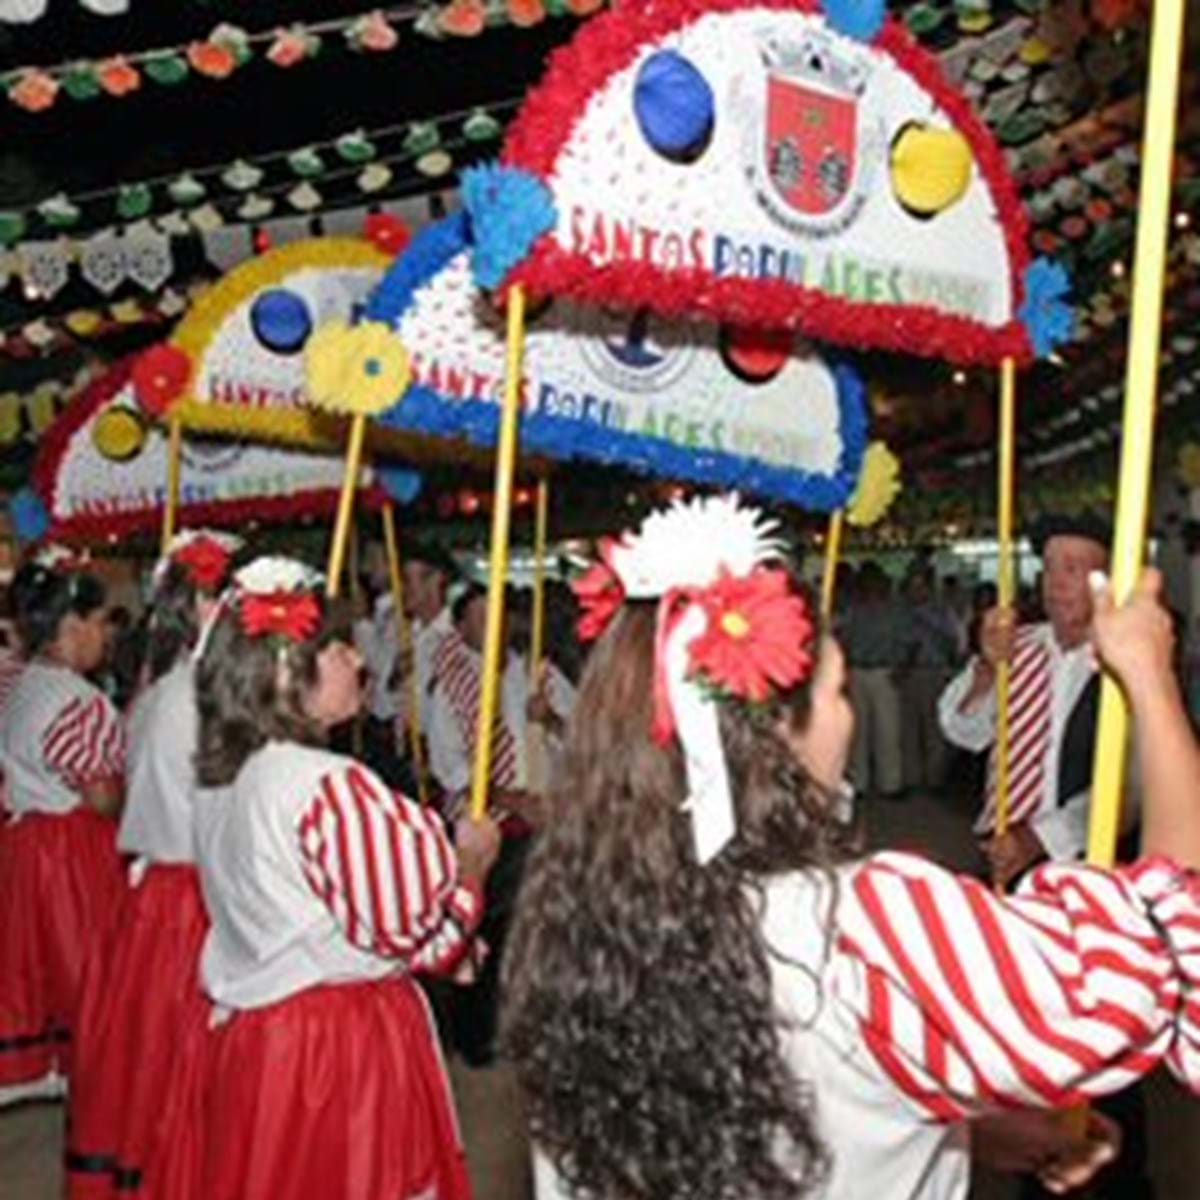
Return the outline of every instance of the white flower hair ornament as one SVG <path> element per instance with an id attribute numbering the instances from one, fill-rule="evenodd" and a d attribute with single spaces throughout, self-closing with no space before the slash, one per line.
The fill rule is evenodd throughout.
<path id="1" fill-rule="evenodd" d="M 586 641 L 600 636 L 625 599 L 658 600 L 654 671 L 654 718 L 651 736 L 662 746 L 676 736 L 683 748 L 697 860 L 703 865 L 721 851 L 736 831 L 727 764 L 720 738 L 717 701 L 728 697 L 759 704 L 807 679 L 813 670 L 816 627 L 804 600 L 779 562 L 784 548 L 776 524 L 732 495 L 679 501 L 647 518 L 638 531 L 601 544 L 601 559 L 574 586 L 582 610 L 579 633 Z"/>
<path id="2" fill-rule="evenodd" d="M 212 631 L 224 613 L 235 607 L 239 625 L 245 635 L 252 638 L 264 637 L 275 639 L 279 652 L 284 653 L 288 645 L 301 643 L 312 637 L 320 629 L 323 611 L 320 595 L 323 576 L 302 562 L 281 556 L 265 556 L 256 559 L 235 573 L 229 587 L 222 593 L 197 646 L 194 657 L 198 661 L 207 647 Z"/>
<path id="3" fill-rule="evenodd" d="M 49 571 L 72 572 L 85 569 L 91 563 L 86 551 L 80 552 L 59 543 L 47 543 L 38 550 L 34 556 L 33 561 L 37 566 Z"/>

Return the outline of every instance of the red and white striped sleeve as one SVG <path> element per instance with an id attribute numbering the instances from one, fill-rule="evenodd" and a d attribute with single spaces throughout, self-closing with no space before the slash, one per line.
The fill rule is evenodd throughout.
<path id="1" fill-rule="evenodd" d="M 1000 898 L 979 882 L 958 876 L 916 856 L 888 853 L 866 860 L 840 881 L 834 964 L 835 991 L 881 1070 L 926 1120 L 955 1121 L 989 1108 L 1065 1106 L 1123 1088 L 1164 1060 L 1191 1090 L 1200 1092 L 1200 885 L 1194 876 L 1159 858 L 1111 873 L 1079 865 L 1049 864 L 1032 873 L 1017 897 Z"/>
<path id="2" fill-rule="evenodd" d="M 299 823 L 299 843 L 305 877 L 352 944 L 377 955 L 404 960 L 412 971 L 442 974 L 453 971 L 468 950 L 483 912 L 483 896 L 477 883 L 460 881 L 453 849 L 437 814 L 394 793 L 368 769 L 357 765 L 324 774 L 319 789 Z"/>
<path id="3" fill-rule="evenodd" d="M 74 791 L 101 784 L 118 783 L 124 778 L 126 763 L 126 742 L 124 726 L 118 713 L 106 696 L 98 692 L 90 696 L 77 695 L 71 698 L 45 729 L 41 739 L 43 759 L 48 769 Z"/>

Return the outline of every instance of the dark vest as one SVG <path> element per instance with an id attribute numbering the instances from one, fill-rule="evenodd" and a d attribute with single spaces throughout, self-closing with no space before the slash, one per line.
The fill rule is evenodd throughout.
<path id="1" fill-rule="evenodd" d="M 1062 740 L 1058 768 L 1058 805 L 1090 788 L 1092 782 L 1101 686 L 1101 675 L 1098 671 L 1092 677 L 1077 701 L 1068 719 Z M 1117 855 L 1119 861 L 1130 861 L 1137 856 L 1138 832 L 1136 827 L 1119 841 Z"/>

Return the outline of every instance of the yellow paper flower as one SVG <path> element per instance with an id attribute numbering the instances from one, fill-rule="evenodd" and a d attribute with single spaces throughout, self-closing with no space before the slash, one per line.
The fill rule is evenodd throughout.
<path id="1" fill-rule="evenodd" d="M 1176 474 L 1179 482 L 1189 489 L 1200 488 L 1200 445 L 1192 441 L 1183 445 L 1178 452 L 1176 463 Z"/>
<path id="2" fill-rule="evenodd" d="M 306 368 L 310 395 L 314 404 L 329 411 L 350 415 L 375 415 L 397 403 L 408 387 L 411 375 L 409 357 L 404 345 L 388 325 L 370 321 L 352 326 L 337 321 L 322 326 L 310 339 L 306 351 Z"/>
<path id="3" fill-rule="evenodd" d="M 901 490 L 899 461 L 883 442 L 872 442 L 866 451 L 857 485 L 846 511 L 846 519 L 852 526 L 863 527 L 874 525 L 883 517 Z"/>
<path id="4" fill-rule="evenodd" d="M 21 431 L 21 398 L 16 392 L 0 394 L 0 445 L 8 445 L 16 441 Z"/>
<path id="5" fill-rule="evenodd" d="M 913 124 L 904 129 L 896 140 L 891 153 L 891 174 L 893 189 L 900 202 L 910 211 L 925 216 L 932 216 L 949 208 L 964 196 L 970 184 L 974 162 L 970 144 L 957 129 L 942 129 Z"/>
<path id="6" fill-rule="evenodd" d="M 141 450 L 145 440 L 146 429 L 139 413 L 128 407 L 117 405 L 100 414 L 93 428 L 93 442 L 100 453 L 107 459 L 120 462 L 135 457 Z"/>

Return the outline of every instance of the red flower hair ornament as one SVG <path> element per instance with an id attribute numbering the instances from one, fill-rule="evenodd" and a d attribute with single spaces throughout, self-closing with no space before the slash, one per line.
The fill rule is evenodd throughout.
<path id="1" fill-rule="evenodd" d="M 264 557 L 254 560 L 234 576 L 234 587 L 238 601 L 238 612 L 242 630 L 249 637 L 276 637 L 295 643 L 304 642 L 316 634 L 321 625 L 322 607 L 317 595 L 322 578 L 303 563 L 283 557 Z"/>
<path id="2" fill-rule="evenodd" d="M 203 529 L 184 531 L 173 538 L 155 570 L 155 584 L 160 583 L 169 565 L 176 563 L 184 568 L 192 585 L 204 592 L 215 593 L 225 581 L 232 557 L 243 544 L 236 536 Z"/>
<path id="3" fill-rule="evenodd" d="M 788 573 L 776 564 L 783 549 L 774 525 L 757 510 L 742 507 L 737 496 L 717 496 L 679 502 L 648 517 L 638 532 L 601 544 L 601 559 L 573 586 L 583 610 L 578 631 L 585 640 L 600 636 L 625 599 L 658 599 L 654 671 L 654 739 L 664 746 L 677 736 L 684 751 L 697 860 L 703 864 L 719 853 L 736 832 L 728 772 L 718 726 L 716 699 L 730 697 L 759 704 L 809 678 L 814 668 L 816 628 L 805 600 L 794 591 Z"/>

